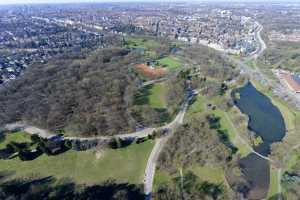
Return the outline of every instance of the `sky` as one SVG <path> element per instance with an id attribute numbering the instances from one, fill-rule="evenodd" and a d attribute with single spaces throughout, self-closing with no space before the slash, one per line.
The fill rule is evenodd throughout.
<path id="1" fill-rule="evenodd" d="M 38 3 L 65 3 L 84 2 L 117 2 L 140 1 L 148 1 L 152 2 L 155 1 L 161 2 L 168 1 L 188 1 L 188 0 L 0 0 L 0 4 L 19 4 Z M 263 2 L 280 1 L 280 0 L 219 0 L 220 1 L 229 1 L 227 2 L 233 1 L 237 2 L 238 1 L 245 2 L 254 1 L 258 2 L 262 1 Z M 281 1 L 286 2 L 299 2 L 300 0 L 282 0 Z M 205 1 L 219 1 L 217 0 L 202 0 Z M 190 3 L 190 1 L 202 1 L 200 0 L 189 0 Z"/>

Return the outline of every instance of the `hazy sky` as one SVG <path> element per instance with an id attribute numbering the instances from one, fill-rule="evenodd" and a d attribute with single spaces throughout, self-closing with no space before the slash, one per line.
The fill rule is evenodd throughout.
<path id="1" fill-rule="evenodd" d="M 0 0 L 0 4 L 14 4 L 21 3 L 25 4 L 30 3 L 62 3 L 79 2 L 119 2 L 138 1 L 143 1 L 141 0 Z M 281 1 L 279 0 L 218 0 L 221 1 L 229 1 L 227 2 L 233 1 L 235 2 L 239 1 L 244 2 L 255 1 L 257 2 L 262 1 L 266 2 L 277 1 Z M 156 1 L 160 2 L 169 1 L 202 1 L 200 0 L 142 0 L 145 1 L 149 1 L 151 2 Z M 300 0 L 280 0 L 282 1 L 295 2 L 299 2 Z M 202 0 L 205 1 L 219 1 L 217 0 Z"/>

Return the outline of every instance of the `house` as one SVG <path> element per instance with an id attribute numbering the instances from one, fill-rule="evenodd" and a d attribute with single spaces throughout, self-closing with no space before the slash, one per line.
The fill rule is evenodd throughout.
<path id="1" fill-rule="evenodd" d="M 292 91 L 296 93 L 300 93 L 300 80 L 299 76 L 296 75 L 284 70 L 279 70 L 278 73 L 280 80 L 282 80 L 288 88 Z"/>

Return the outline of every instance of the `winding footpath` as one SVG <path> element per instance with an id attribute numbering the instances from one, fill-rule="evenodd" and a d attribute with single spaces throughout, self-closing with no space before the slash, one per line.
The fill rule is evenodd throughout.
<path id="1" fill-rule="evenodd" d="M 109 140 L 114 138 L 127 139 L 139 139 L 144 138 L 154 133 L 154 131 L 157 131 L 165 129 L 172 129 L 178 126 L 177 125 L 177 124 L 181 124 L 182 122 L 190 100 L 191 100 L 194 95 L 198 94 L 198 91 L 194 91 L 192 96 L 188 98 L 186 98 L 183 104 L 182 104 L 178 113 L 172 122 L 164 126 L 155 128 L 146 128 L 142 130 L 135 132 L 126 134 L 122 134 L 111 136 L 105 136 L 83 137 L 62 137 L 66 140 L 87 141 L 94 141 Z M 16 129 L 21 130 L 27 133 L 32 134 L 36 134 L 42 138 L 49 139 L 49 138 L 57 136 L 58 135 L 47 130 L 33 126 L 23 122 L 15 122 L 17 123 L 13 123 L 5 125 L 4 128 L 5 130 L 12 131 Z"/>
<path id="2" fill-rule="evenodd" d="M 64 137 L 63 140 L 82 141 L 105 141 L 113 139 L 111 138 L 130 139 L 135 139 L 144 138 L 152 134 L 156 131 L 165 130 L 169 130 L 167 136 L 156 139 L 155 144 L 150 155 L 148 159 L 143 182 L 144 184 L 144 192 L 146 196 L 146 199 L 151 199 L 151 195 L 156 166 L 157 161 L 160 153 L 171 134 L 177 127 L 183 123 L 184 117 L 188 107 L 189 103 L 195 95 L 197 95 L 201 90 L 194 90 L 190 96 L 185 98 L 184 102 L 180 107 L 179 111 L 173 121 L 168 124 L 161 127 L 155 128 L 147 128 L 143 130 L 132 133 L 127 134 L 123 134 L 111 136 L 106 136 L 84 137 Z M 23 122 L 15 122 L 17 123 L 8 124 L 4 126 L 4 130 L 12 131 L 16 129 L 21 130 L 27 133 L 32 134 L 36 134 L 43 138 L 49 139 L 58 135 L 50 132 L 50 131 L 33 126 L 27 124 Z"/>
<path id="3" fill-rule="evenodd" d="M 155 144 L 150 155 L 148 159 L 143 181 L 144 185 L 144 191 L 147 200 L 151 199 L 151 196 L 156 166 L 157 161 L 160 153 L 164 147 L 166 143 L 178 126 L 180 126 L 183 122 L 184 116 L 187 110 L 190 100 L 201 91 L 193 91 L 191 96 L 185 99 L 185 100 L 181 106 L 179 111 L 174 120 L 168 124 L 164 126 L 156 128 L 147 128 L 136 132 L 111 136 L 80 137 L 64 137 L 65 140 L 88 141 L 102 141 L 111 140 L 112 138 L 129 139 L 135 139 L 144 138 L 152 134 L 156 131 L 168 129 L 168 134 L 164 137 L 156 139 Z M 16 122 L 18 123 L 8 124 L 3 129 L 9 130 L 20 129 L 30 134 L 36 134 L 43 138 L 50 138 L 58 135 L 50 132 L 50 131 L 32 126 L 22 122 Z M 252 69 L 243 62 L 239 60 L 233 58 L 229 56 L 223 52 L 223 56 L 229 59 L 238 65 L 243 72 L 249 74 L 251 77 L 256 79 L 258 74 L 266 83 L 270 84 L 270 80 L 266 77 L 257 69 Z M 255 60 L 261 55 L 266 48 L 266 44 L 261 37 L 261 32 L 264 28 L 257 21 L 258 30 L 255 35 L 257 40 L 260 43 L 259 48 L 248 58 Z M 245 145 L 249 150 L 251 152 L 268 161 L 273 162 L 273 160 L 257 152 L 240 136 L 238 131 L 232 122 L 227 113 L 226 112 L 226 117 L 231 124 L 236 134 L 236 139 Z M 143 86 L 149 85 L 158 82 L 164 81 L 164 79 L 155 80 L 143 83 Z M 278 171 L 278 181 L 280 180 L 281 168 Z M 279 192 L 281 192 L 280 181 L 278 187 Z"/>
<path id="4" fill-rule="evenodd" d="M 248 143 L 248 142 L 243 139 L 240 135 L 232 121 L 229 117 L 227 113 L 225 111 L 225 115 L 227 119 L 230 123 L 233 128 L 233 129 L 235 133 L 235 139 L 239 140 L 241 143 L 245 145 L 250 152 L 255 154 L 260 157 L 264 159 L 274 163 L 274 161 L 268 157 L 265 156 L 259 153 L 252 148 Z"/>
<path id="5" fill-rule="evenodd" d="M 159 155 L 163 148 L 166 143 L 171 136 L 174 130 L 183 123 L 185 113 L 186 113 L 190 100 L 196 95 L 197 95 L 199 91 L 194 91 L 192 96 L 186 99 L 184 103 L 182 105 L 180 109 L 180 111 L 176 117 L 172 122 L 165 126 L 161 127 L 163 129 L 169 129 L 169 134 L 165 137 L 159 138 L 157 139 L 154 147 L 148 159 L 144 177 L 144 192 L 146 196 L 146 200 L 150 200 L 152 191 L 154 178 L 156 167 L 156 163 L 159 157 Z"/>

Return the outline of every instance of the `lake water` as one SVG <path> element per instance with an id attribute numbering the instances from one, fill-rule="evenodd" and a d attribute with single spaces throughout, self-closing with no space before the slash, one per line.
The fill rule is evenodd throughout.
<path id="1" fill-rule="evenodd" d="M 281 141 L 285 134 L 286 129 L 285 125 L 284 120 L 278 108 L 274 106 L 269 98 L 258 91 L 256 89 L 251 83 L 247 83 L 244 87 L 234 90 L 232 94 L 232 98 L 237 91 L 240 95 L 240 98 L 235 98 L 234 100 L 235 104 L 244 114 L 248 115 L 249 119 L 248 128 L 260 136 L 263 140 L 262 144 L 254 148 L 258 152 L 263 155 L 267 156 L 270 152 L 270 145 L 275 142 Z M 246 178 L 251 184 L 251 190 L 248 196 L 252 199 L 260 199 L 264 198 L 267 194 L 269 186 L 270 170 L 269 162 L 253 153 L 250 154 L 240 160 L 240 166 L 242 171 Z"/>

